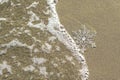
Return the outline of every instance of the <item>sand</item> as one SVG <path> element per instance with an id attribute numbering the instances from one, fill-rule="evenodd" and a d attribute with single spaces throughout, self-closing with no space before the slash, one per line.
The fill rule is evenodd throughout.
<path id="1" fill-rule="evenodd" d="M 120 41 L 120 2 L 119 0 L 59 0 L 59 2 L 57 6 L 57 9 L 60 19 L 61 22 L 69 32 L 70 34 L 71 32 L 71 31 L 79 29 L 81 24 L 85 24 L 89 25 L 94 28 L 97 32 L 96 40 L 97 48 L 93 49 L 92 48 L 88 49 L 85 55 L 85 57 L 86 57 L 90 72 L 90 79 L 88 80 L 120 80 Z"/>

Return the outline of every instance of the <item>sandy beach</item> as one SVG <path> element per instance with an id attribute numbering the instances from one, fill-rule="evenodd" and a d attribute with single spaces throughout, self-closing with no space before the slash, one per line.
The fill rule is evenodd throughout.
<path id="1" fill-rule="evenodd" d="M 71 31 L 79 29 L 81 24 L 87 24 L 94 28 L 97 32 L 96 41 L 97 48 L 87 50 L 85 56 L 89 67 L 90 73 L 90 79 L 88 80 L 120 80 L 120 41 L 120 1 L 118 0 L 75 0 L 60 0 L 57 6 L 57 9 L 60 19 L 61 22 L 69 32 L 70 34 L 71 32 Z"/>

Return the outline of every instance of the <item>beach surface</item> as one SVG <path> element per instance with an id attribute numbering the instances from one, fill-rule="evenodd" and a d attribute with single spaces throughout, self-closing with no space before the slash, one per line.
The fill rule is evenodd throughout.
<path id="1" fill-rule="evenodd" d="M 90 26 L 96 30 L 97 32 L 96 41 L 97 48 L 94 49 L 90 48 L 86 51 L 85 56 L 89 67 L 90 75 L 90 79 L 88 80 L 120 80 L 120 41 L 120 2 L 119 0 L 75 0 L 77 1 L 71 0 L 60 0 L 57 6 L 57 11 L 61 22 L 69 32 L 69 33 L 80 28 L 81 24 L 85 24 Z"/>

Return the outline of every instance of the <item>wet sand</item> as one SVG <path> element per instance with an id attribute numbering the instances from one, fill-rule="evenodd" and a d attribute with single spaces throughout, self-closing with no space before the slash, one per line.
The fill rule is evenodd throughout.
<path id="1" fill-rule="evenodd" d="M 97 32 L 96 41 L 97 48 L 93 49 L 88 49 L 85 55 L 89 67 L 90 73 L 90 80 L 120 80 L 120 41 L 120 1 L 118 0 L 75 0 L 77 1 L 71 0 L 60 0 L 57 6 L 57 9 L 60 19 L 61 22 L 69 32 L 70 34 L 72 30 L 76 30 L 80 28 L 81 23 L 83 24 L 87 24 L 94 28 Z"/>

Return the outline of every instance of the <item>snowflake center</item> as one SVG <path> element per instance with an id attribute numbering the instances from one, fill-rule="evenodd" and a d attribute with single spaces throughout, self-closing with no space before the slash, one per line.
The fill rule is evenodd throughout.
<path id="1" fill-rule="evenodd" d="M 86 39 L 86 37 L 82 37 L 82 40 L 85 41 Z"/>

